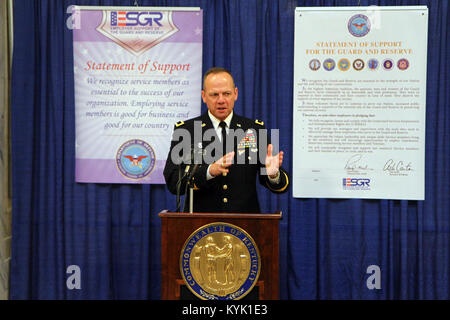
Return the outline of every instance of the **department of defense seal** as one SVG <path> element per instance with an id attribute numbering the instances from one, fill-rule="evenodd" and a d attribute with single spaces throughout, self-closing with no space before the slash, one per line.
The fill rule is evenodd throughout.
<path id="1" fill-rule="evenodd" d="M 351 17 L 348 22 L 348 29 L 351 34 L 356 37 L 362 37 L 368 34 L 370 30 L 371 24 L 369 19 L 366 15 L 358 14 Z"/>
<path id="2" fill-rule="evenodd" d="M 204 300 L 237 300 L 242 298 L 250 292 L 256 283 L 260 273 L 261 261 L 259 251 L 253 239 L 246 231 L 232 224 L 220 222 L 203 225 L 191 234 L 186 241 L 181 251 L 180 258 L 180 271 L 187 286 L 193 294 Z"/>
<path id="3" fill-rule="evenodd" d="M 156 160 L 154 151 L 150 145 L 146 142 L 138 139 L 133 139 L 126 142 L 120 146 L 116 154 L 116 165 L 121 174 L 128 178 L 138 180 L 147 177 L 151 173 L 155 166 Z"/>

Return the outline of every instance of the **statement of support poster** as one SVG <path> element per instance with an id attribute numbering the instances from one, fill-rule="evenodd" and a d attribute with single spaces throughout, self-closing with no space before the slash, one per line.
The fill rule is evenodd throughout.
<path id="1" fill-rule="evenodd" d="M 76 181 L 98 183 L 164 183 L 163 171 L 174 125 L 177 121 L 198 116 L 200 112 L 201 100 L 202 46 L 202 12 L 199 8 L 74 7 L 75 25 L 73 32 L 76 122 Z"/>
<path id="2" fill-rule="evenodd" d="M 398 199 L 424 200 L 426 82 L 428 11 L 426 7 L 372 7 L 321 8 L 295 8 L 295 30 L 293 124 L 294 128 L 293 197 Z"/>

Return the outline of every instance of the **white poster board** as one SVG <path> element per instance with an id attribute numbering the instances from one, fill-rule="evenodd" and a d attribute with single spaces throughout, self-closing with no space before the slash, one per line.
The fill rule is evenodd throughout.
<path id="1" fill-rule="evenodd" d="M 428 11 L 426 7 L 372 7 L 296 8 L 295 17 L 294 88 L 293 111 L 293 197 L 399 199 L 424 200 L 426 86 L 427 40 Z"/>

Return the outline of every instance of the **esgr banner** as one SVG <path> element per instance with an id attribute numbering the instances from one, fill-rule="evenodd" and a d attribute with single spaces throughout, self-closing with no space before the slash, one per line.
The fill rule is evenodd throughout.
<path id="1" fill-rule="evenodd" d="M 200 115 L 201 99 L 202 45 L 202 11 L 198 8 L 108 7 L 86 7 L 74 6 L 73 11 L 74 23 L 73 36 L 76 125 L 76 181 L 98 183 L 165 183 L 162 172 L 169 149 L 174 123 Z"/>

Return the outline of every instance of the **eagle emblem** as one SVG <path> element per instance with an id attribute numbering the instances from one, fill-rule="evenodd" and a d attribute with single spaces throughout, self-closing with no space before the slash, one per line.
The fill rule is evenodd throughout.
<path id="1" fill-rule="evenodd" d="M 369 19 L 366 15 L 358 14 L 351 17 L 348 22 L 348 29 L 351 34 L 356 37 L 362 37 L 368 34 L 370 30 L 371 24 Z"/>

